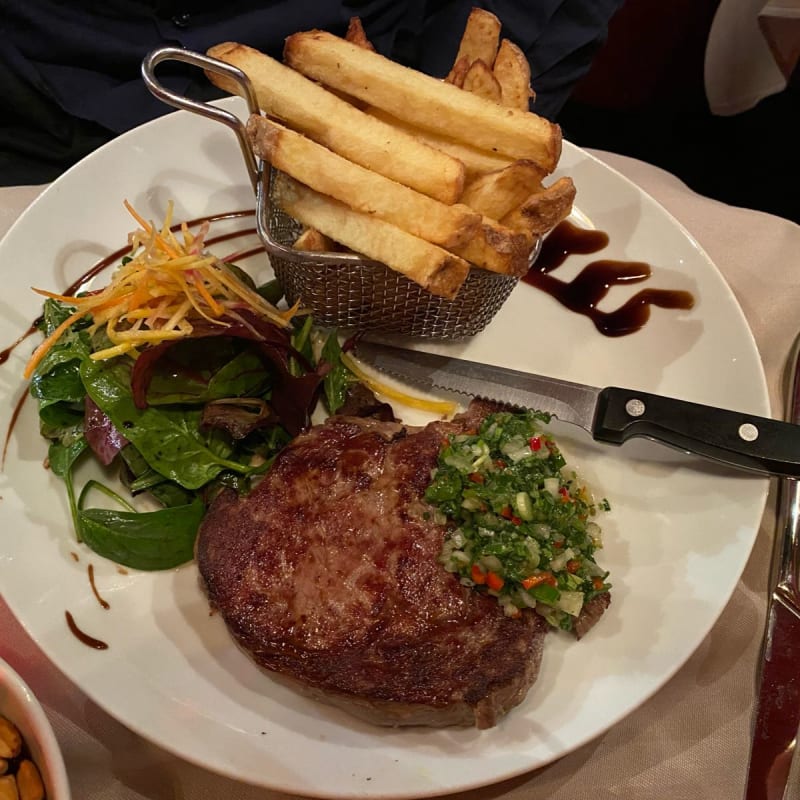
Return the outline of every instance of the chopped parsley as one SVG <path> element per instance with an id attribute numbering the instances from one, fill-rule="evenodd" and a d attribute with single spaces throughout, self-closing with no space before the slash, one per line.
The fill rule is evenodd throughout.
<path id="1" fill-rule="evenodd" d="M 541 412 L 499 412 L 486 417 L 477 431 L 450 436 L 439 453 L 438 464 L 425 497 L 449 523 L 440 559 L 446 570 L 458 575 L 462 584 L 494 595 L 509 616 L 517 616 L 522 608 L 533 608 L 555 627 L 569 630 L 586 602 L 609 589 L 608 574 L 594 560 L 594 552 L 602 547 L 600 526 L 593 520 L 599 510 L 609 510 L 607 499 L 595 505 L 588 491 L 568 467 L 554 439 L 541 428 L 550 416 Z"/>

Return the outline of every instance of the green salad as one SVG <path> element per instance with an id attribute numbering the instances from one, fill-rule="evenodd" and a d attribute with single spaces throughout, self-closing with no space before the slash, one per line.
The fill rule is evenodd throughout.
<path id="1" fill-rule="evenodd" d="M 123 565 L 146 570 L 167 569 L 191 559 L 197 529 L 212 498 L 224 487 L 246 492 L 291 438 L 305 428 L 320 399 L 331 415 L 341 407 L 355 378 L 344 365 L 337 333 L 320 331 L 300 308 L 278 309 L 281 290 L 274 281 L 259 287 L 239 268 L 206 252 L 203 239 L 207 228 L 193 235 L 186 226 L 171 226 L 170 214 L 160 230 L 130 209 L 141 227 L 130 235 L 130 251 L 114 269 L 106 286 L 67 296 L 37 288 L 46 298 L 39 326 L 43 337 L 26 367 L 31 394 L 39 403 L 40 432 L 49 441 L 48 460 L 51 471 L 65 482 L 76 537 L 99 554 Z M 77 466 L 90 458 L 102 466 L 102 475 L 77 485 Z M 146 494 L 151 502 L 135 507 L 132 498 Z M 128 491 L 112 489 L 118 474 Z M 103 508 L 91 504 L 104 494 Z"/>
<path id="2" fill-rule="evenodd" d="M 100 361 L 90 356 L 108 344 L 102 332 L 89 333 L 90 320 L 73 323 L 34 370 L 29 391 L 39 402 L 40 433 L 49 441 L 48 460 L 51 471 L 65 482 L 76 536 L 97 553 L 123 565 L 146 570 L 167 569 L 192 559 L 195 536 L 208 504 L 218 491 L 227 487 L 246 492 L 305 421 L 309 408 L 320 399 L 331 414 L 343 404 L 348 386 L 355 381 L 340 361 L 339 341 L 333 332 L 321 337 L 308 316 L 285 333 L 286 363 L 279 368 L 260 352 L 261 339 L 214 335 L 192 337 L 165 347 L 145 377 L 142 354 L 136 361 L 124 355 Z M 111 487 L 116 481 L 92 479 L 76 486 L 76 467 L 87 458 L 100 463 L 109 479 L 117 472 L 127 490 L 124 495 Z M 69 305 L 48 299 L 45 303 L 41 327 L 46 335 L 74 311 Z M 148 495 L 154 510 L 138 511 L 131 501 L 138 495 Z M 101 494 L 112 500 L 116 508 L 92 507 L 91 500 Z M 295 406 L 299 420 L 278 412 L 281 404 Z M 291 354 L 302 354 L 303 365 L 295 364 Z M 136 403 L 140 393 L 147 402 Z"/>
<path id="3" fill-rule="evenodd" d="M 458 575 L 462 584 L 494 595 L 508 616 L 517 616 L 522 608 L 533 608 L 554 627 L 569 630 L 589 600 L 609 590 L 608 573 L 595 562 L 595 552 L 602 547 L 601 529 L 595 520 L 598 511 L 610 508 L 605 500 L 596 504 L 575 473 L 569 469 L 553 437 L 542 428 L 550 419 L 548 414 L 530 411 L 493 413 L 485 418 L 477 431 L 450 436 L 440 452 L 434 476 L 425 496 L 449 526 L 440 559 L 445 569 Z"/>

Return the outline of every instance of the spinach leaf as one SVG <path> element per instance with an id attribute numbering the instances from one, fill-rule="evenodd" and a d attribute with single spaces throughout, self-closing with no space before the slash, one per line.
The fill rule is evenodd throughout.
<path id="1" fill-rule="evenodd" d="M 313 363 L 313 344 L 311 335 L 313 328 L 313 319 L 310 315 L 305 317 L 303 323 L 292 335 L 291 345 L 310 363 Z M 305 370 L 296 358 L 291 358 L 289 365 L 290 373 L 295 376 L 303 375 Z"/>
<path id="2" fill-rule="evenodd" d="M 163 506 L 167 508 L 175 507 L 189 504 L 198 495 L 186 489 L 175 482 L 170 480 L 163 479 L 162 481 L 149 487 L 148 492 Z"/>
<path id="3" fill-rule="evenodd" d="M 69 475 L 76 461 L 88 446 L 86 439 L 81 436 L 68 443 L 56 442 L 51 443 L 48 453 L 48 461 L 51 469 L 55 475 L 65 480 Z"/>
<path id="4" fill-rule="evenodd" d="M 218 431 L 210 440 L 199 431 L 200 409 L 180 407 L 148 407 L 142 410 L 135 406 L 130 388 L 130 363 L 119 359 L 106 362 L 83 362 L 81 369 L 81 375 L 88 394 L 157 472 L 190 490 L 198 489 L 214 478 L 225 468 L 247 475 L 252 471 L 249 466 L 229 459 L 230 447 L 225 453 L 220 446 Z"/>
<path id="5" fill-rule="evenodd" d="M 78 511 L 73 482 L 73 468 L 78 459 L 88 447 L 88 441 L 81 435 L 65 442 L 56 441 L 51 443 L 48 450 L 48 461 L 51 469 L 54 474 L 64 480 L 66 485 L 70 510 L 73 521 L 73 525 L 77 537 L 80 542 L 80 530 L 78 522 Z"/>
<path id="6" fill-rule="evenodd" d="M 276 426 L 269 428 L 256 431 L 249 439 L 248 445 L 252 451 L 252 453 L 270 461 L 290 442 L 292 438 L 282 426 Z M 263 465 L 259 468 L 255 469 L 253 474 L 260 474 L 264 469 Z"/>
<path id="7" fill-rule="evenodd" d="M 74 526 L 77 534 L 77 507 L 73 479 L 73 466 L 89 445 L 84 435 L 83 414 L 84 389 L 80 375 L 80 365 L 89 356 L 89 341 L 85 323 L 79 321 L 62 335 L 37 366 L 30 385 L 30 394 L 38 400 L 40 433 L 50 440 L 48 459 L 51 471 L 65 482 Z M 48 298 L 44 304 L 40 328 L 45 336 L 50 335 L 73 311 L 72 307 Z"/>
<path id="8" fill-rule="evenodd" d="M 126 510 L 133 513 L 137 513 L 137 509 L 115 491 L 96 480 L 90 479 L 84 486 L 78 499 L 78 506 L 79 510 L 83 510 L 86 497 L 90 491 L 95 490 L 99 491 L 119 504 Z"/>
<path id="9" fill-rule="evenodd" d="M 271 304 L 276 306 L 284 296 L 284 291 L 282 286 L 278 279 L 273 279 L 255 288 L 256 292 Z"/>
<path id="10" fill-rule="evenodd" d="M 40 433 L 44 438 L 66 442 L 73 441 L 82 435 L 84 427 L 84 414 L 83 405 L 71 404 L 63 402 L 47 405 L 39 410 L 39 423 Z"/>
<path id="11" fill-rule="evenodd" d="M 83 320 L 78 320 L 60 336 L 47 353 L 37 367 L 36 372 L 41 375 L 48 373 L 55 365 L 66 362 L 87 357 L 89 353 L 89 336 L 85 329 L 89 323 Z M 74 307 L 65 304 L 48 298 L 44 303 L 42 321 L 40 327 L 44 336 L 48 336 L 74 312 Z"/>
<path id="12" fill-rule="evenodd" d="M 225 268 L 230 272 L 239 280 L 251 289 L 258 291 L 255 283 L 251 276 L 243 269 L 233 262 L 224 262 Z"/>
<path id="13" fill-rule="evenodd" d="M 38 400 L 40 409 L 59 402 L 75 403 L 83 400 L 84 392 L 79 371 L 80 363 L 89 356 L 89 338 L 87 333 L 79 328 L 82 323 L 78 322 L 65 332 L 51 348 L 39 364 L 33 375 L 30 388 L 31 395 Z M 49 298 L 45 301 L 41 327 L 45 336 L 50 334 L 72 313 L 72 308 Z"/>
<path id="14" fill-rule="evenodd" d="M 169 480 L 151 468 L 143 457 L 133 445 L 129 444 L 119 452 L 127 469 L 123 468 L 121 475 L 122 482 L 133 495 L 146 490 L 160 503 L 166 507 L 178 506 L 188 504 L 195 498 L 196 493 L 188 490 L 173 481 Z"/>
<path id="15" fill-rule="evenodd" d="M 164 570 L 183 564 L 193 558 L 194 543 L 199 526 L 204 514 L 204 505 L 199 498 L 186 505 L 146 512 L 119 511 L 95 508 L 78 510 L 78 521 L 82 539 L 94 552 L 115 562 L 135 569 L 148 570 Z"/>
<path id="16" fill-rule="evenodd" d="M 168 480 L 151 468 L 148 467 L 143 473 L 130 482 L 128 488 L 132 494 L 136 494 L 140 492 L 148 490 Z"/>
<path id="17" fill-rule="evenodd" d="M 332 332 L 325 342 L 321 352 L 321 359 L 330 365 L 330 370 L 326 373 L 323 384 L 324 396 L 329 413 L 333 416 L 344 404 L 347 397 L 347 390 L 350 379 L 350 373 L 341 361 L 342 350 L 336 332 Z"/>
<path id="18" fill-rule="evenodd" d="M 82 401 L 85 395 L 85 391 L 80 376 L 80 360 L 72 360 L 55 364 L 47 373 L 35 373 L 31 381 L 30 392 L 32 396 L 38 400 L 40 409 L 54 403 L 62 402 L 76 403 Z"/>
<path id="19" fill-rule="evenodd" d="M 212 428 L 202 433 L 204 444 L 212 454 L 219 459 L 224 460 L 231 458 L 234 454 L 235 450 L 230 438 L 224 430 Z M 193 418 L 198 429 L 200 428 L 203 413 L 199 410 Z"/>
<path id="20" fill-rule="evenodd" d="M 232 397 L 258 397 L 266 391 L 270 382 L 270 376 L 265 368 L 263 359 L 256 353 L 249 349 L 240 353 L 214 374 L 209 381 L 206 400 L 222 399 Z"/>
<path id="21" fill-rule="evenodd" d="M 270 375 L 261 357 L 250 346 L 221 337 L 215 338 L 207 337 L 202 339 L 190 339 L 172 346 L 153 372 L 147 391 L 147 404 L 158 405 L 181 403 L 203 403 L 228 397 L 259 396 L 269 387 Z"/>

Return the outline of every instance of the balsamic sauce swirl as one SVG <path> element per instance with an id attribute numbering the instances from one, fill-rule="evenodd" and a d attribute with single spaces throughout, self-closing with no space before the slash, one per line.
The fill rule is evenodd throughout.
<path id="1" fill-rule="evenodd" d="M 539 257 L 522 280 L 551 296 L 568 309 L 591 319 L 598 331 L 606 336 L 613 337 L 628 335 L 642 328 L 649 319 L 651 305 L 663 308 L 688 310 L 694 306 L 694 296 L 687 291 L 644 288 L 615 310 L 606 312 L 596 308 L 613 286 L 629 283 L 642 283 L 652 276 L 652 266 L 644 262 L 601 259 L 590 262 L 570 281 L 560 280 L 551 274 L 573 254 L 593 254 L 605 248 L 609 242 L 608 234 L 602 231 L 581 228 L 568 221 L 563 221 L 544 240 Z"/>

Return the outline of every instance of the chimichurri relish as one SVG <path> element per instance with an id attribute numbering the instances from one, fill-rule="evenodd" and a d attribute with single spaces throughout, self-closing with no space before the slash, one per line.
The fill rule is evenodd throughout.
<path id="1" fill-rule="evenodd" d="M 440 452 L 437 467 L 425 497 L 450 523 L 440 558 L 446 570 L 458 574 L 462 583 L 495 596 L 508 616 L 517 616 L 522 608 L 535 608 L 552 626 L 569 630 L 586 602 L 609 589 L 608 574 L 594 560 L 594 552 L 602 546 L 600 526 L 592 520 L 599 509 L 608 510 L 607 500 L 595 505 L 586 488 L 566 466 L 565 460 L 552 437 L 540 425 L 549 422 L 549 415 L 539 412 L 497 412 L 486 417 L 477 431 L 448 437 Z"/>

